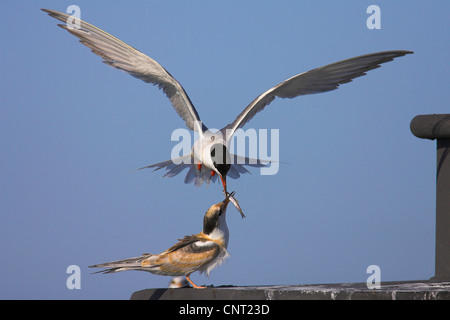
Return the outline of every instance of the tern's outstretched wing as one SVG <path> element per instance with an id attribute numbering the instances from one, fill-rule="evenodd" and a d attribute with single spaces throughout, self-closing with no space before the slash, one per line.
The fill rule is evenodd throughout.
<path id="1" fill-rule="evenodd" d="M 367 71 L 380 67 L 380 64 L 391 61 L 396 57 L 400 57 L 414 52 L 408 51 L 386 51 L 359 56 L 341 61 L 305 72 L 288 79 L 263 93 L 251 102 L 237 117 L 233 122 L 222 129 L 222 131 L 230 139 L 235 130 L 242 127 L 259 112 L 261 111 L 277 97 L 284 98 L 292 98 L 303 95 L 319 93 L 334 90 L 338 88 L 340 84 L 351 82 L 355 78 L 365 75 Z"/>
<path id="2" fill-rule="evenodd" d="M 104 63 L 121 70 L 139 79 L 157 86 L 164 91 L 178 114 L 185 122 L 187 127 L 192 130 L 200 132 L 205 131 L 206 127 L 201 124 L 199 116 L 189 97 L 179 82 L 172 77 L 170 73 L 154 60 L 141 52 L 102 30 L 84 21 L 60 12 L 46 9 L 41 9 L 53 17 L 65 23 L 58 25 L 80 39 L 80 42 L 90 48 L 92 52 L 104 59 Z M 71 24 L 67 25 L 70 19 Z"/>

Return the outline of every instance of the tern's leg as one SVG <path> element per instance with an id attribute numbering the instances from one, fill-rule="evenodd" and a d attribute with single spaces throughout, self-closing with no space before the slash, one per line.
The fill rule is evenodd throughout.
<path id="1" fill-rule="evenodd" d="M 188 281 L 193 287 L 193 288 L 200 289 L 207 288 L 204 286 L 198 286 L 190 279 L 190 275 L 186 275 L 186 278 Z"/>

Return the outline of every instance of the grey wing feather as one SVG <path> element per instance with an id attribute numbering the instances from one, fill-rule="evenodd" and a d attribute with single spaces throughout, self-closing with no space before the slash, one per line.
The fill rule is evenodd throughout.
<path id="1" fill-rule="evenodd" d="M 42 9 L 52 17 L 66 23 L 58 25 L 78 38 L 79 38 L 81 43 L 90 48 L 92 52 L 104 59 L 104 63 L 121 70 L 135 77 L 144 81 L 158 86 L 168 97 L 177 113 L 185 122 L 188 128 L 195 131 L 205 131 L 207 128 L 200 122 L 200 118 L 190 99 L 184 89 L 178 81 L 174 79 L 170 73 L 154 60 L 120 40 L 100 29 L 84 21 L 54 10 Z M 71 27 L 67 25 L 68 19 L 75 19 L 79 24 L 79 28 Z"/>
<path id="2" fill-rule="evenodd" d="M 233 159 L 233 164 L 249 166 L 254 167 L 262 167 L 267 166 L 271 163 L 270 162 L 269 160 L 250 158 L 245 156 L 241 156 L 233 154 L 232 153 Z M 245 171 L 239 172 L 243 173 L 248 172 L 244 167 Z"/>
<path id="3" fill-rule="evenodd" d="M 238 179 L 240 176 L 240 172 L 237 168 L 238 165 L 231 165 L 231 166 L 227 174 L 227 176 L 233 179 Z M 240 167 L 244 168 L 241 166 L 240 166 Z"/>
<path id="4" fill-rule="evenodd" d="M 194 161 L 191 155 L 186 155 L 172 160 L 168 160 L 140 168 L 137 170 L 148 169 L 153 169 L 156 171 L 165 168 L 167 172 L 165 173 L 163 177 L 174 177 L 186 169 L 189 168 L 189 169 L 185 177 L 184 183 L 188 184 L 193 182 L 197 186 L 201 186 L 204 182 L 208 184 L 212 181 L 213 183 L 218 181 L 217 175 L 211 176 L 210 171 L 203 167 L 199 172 L 196 165 L 191 163 Z M 257 167 L 263 167 L 268 165 L 271 161 L 244 157 L 232 154 L 234 161 L 226 175 L 233 179 L 238 179 L 241 174 L 250 173 L 244 166 Z"/>
<path id="5" fill-rule="evenodd" d="M 256 167 L 257 168 L 268 166 L 271 162 L 267 160 L 256 159 L 232 154 L 231 155 L 233 158 L 233 163 L 230 168 L 227 174 L 227 176 L 233 179 L 238 179 L 240 176 L 240 174 L 251 173 L 244 166 Z"/>
<path id="6" fill-rule="evenodd" d="M 201 186 L 205 181 L 208 185 L 211 179 L 210 172 L 204 166 L 200 171 L 197 169 L 197 165 L 193 164 L 193 159 L 190 154 L 175 159 L 173 160 L 169 160 L 143 167 L 137 170 L 152 168 L 156 171 L 165 168 L 167 172 L 162 176 L 171 178 L 177 175 L 187 168 L 189 169 L 184 180 L 184 183 L 187 184 L 194 182 L 195 186 Z M 212 180 L 215 181 L 215 179 Z"/>
<path id="7" fill-rule="evenodd" d="M 193 160 L 192 156 L 189 154 L 184 156 L 183 156 L 173 159 L 168 160 L 147 166 L 138 169 L 136 170 L 148 169 L 153 168 L 155 172 L 156 171 L 164 168 L 168 171 L 167 172 L 164 176 L 165 177 L 173 177 L 177 175 L 185 169 L 191 166 L 192 166 Z"/>
<path id="8" fill-rule="evenodd" d="M 414 52 L 401 50 L 399 51 L 388 51 L 369 54 L 356 57 L 334 63 L 302 73 L 290 78 L 261 94 L 248 105 L 237 117 L 233 122 L 222 129 L 222 132 L 230 139 L 236 129 L 240 128 L 255 116 L 255 114 L 261 111 L 277 97 L 284 98 L 292 98 L 303 95 L 325 92 L 337 89 L 339 85 L 350 82 L 355 78 L 365 75 L 367 71 L 380 67 L 380 64 L 391 61 L 395 58 L 400 57 Z"/>
<path id="9" fill-rule="evenodd" d="M 162 177 L 169 177 L 169 178 L 173 177 L 177 175 L 190 166 L 190 165 L 183 164 L 179 164 L 170 168 L 170 170 Z"/>

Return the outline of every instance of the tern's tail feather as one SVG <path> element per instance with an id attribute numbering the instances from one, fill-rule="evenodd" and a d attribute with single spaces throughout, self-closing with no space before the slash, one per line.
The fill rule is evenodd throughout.
<path id="1" fill-rule="evenodd" d="M 216 183 L 218 176 L 216 175 L 211 176 L 211 171 L 204 166 L 198 169 L 198 165 L 194 163 L 193 159 L 190 154 L 175 159 L 161 162 L 140 168 L 137 170 L 153 168 L 156 171 L 164 168 L 167 170 L 163 177 L 173 177 L 177 175 L 187 168 L 189 169 L 185 177 L 184 181 L 186 184 L 193 183 L 197 186 L 200 186 L 204 183 L 209 184 L 211 181 Z M 254 159 L 246 157 L 243 157 L 232 154 L 233 162 L 227 174 L 227 176 L 233 179 L 238 179 L 241 174 L 250 173 L 244 166 L 257 167 L 264 167 L 270 164 L 270 161 L 266 160 Z"/>
<path id="2" fill-rule="evenodd" d="M 101 270 L 93 273 L 111 273 L 128 270 L 139 270 L 150 271 L 148 267 L 143 269 L 142 265 L 142 261 L 152 256 L 152 255 L 146 253 L 139 257 L 130 258 L 111 262 L 88 266 L 91 268 L 106 268 L 105 270 Z"/>

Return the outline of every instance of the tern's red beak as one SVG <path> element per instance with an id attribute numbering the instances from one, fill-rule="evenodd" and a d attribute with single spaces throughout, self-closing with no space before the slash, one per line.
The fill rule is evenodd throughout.
<path id="1" fill-rule="evenodd" d="M 220 176 L 221 180 L 223 185 L 225 194 L 227 194 L 226 179 L 226 174 L 225 176 L 221 175 Z"/>

